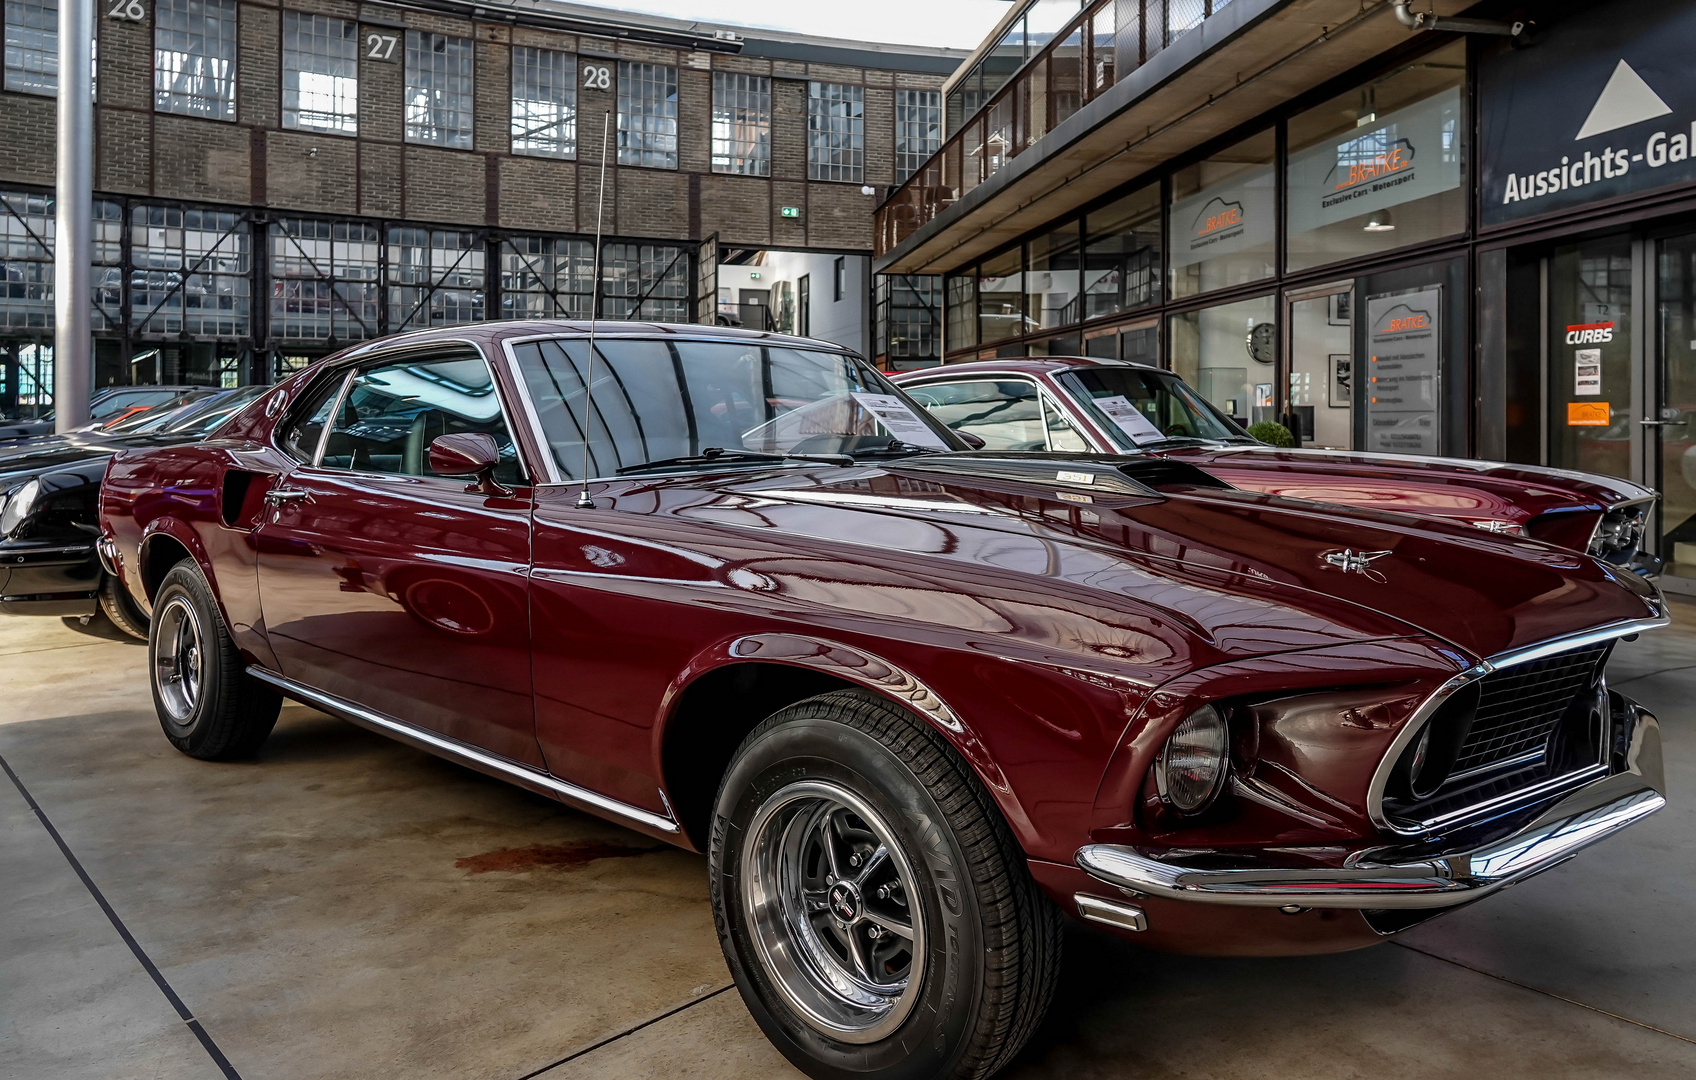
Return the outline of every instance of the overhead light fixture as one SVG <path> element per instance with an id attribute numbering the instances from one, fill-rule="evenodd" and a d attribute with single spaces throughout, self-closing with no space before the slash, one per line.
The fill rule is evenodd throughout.
<path id="1" fill-rule="evenodd" d="M 1389 211 L 1373 211 L 1364 227 L 1364 231 L 1376 233 L 1395 231 L 1396 227 Z"/>

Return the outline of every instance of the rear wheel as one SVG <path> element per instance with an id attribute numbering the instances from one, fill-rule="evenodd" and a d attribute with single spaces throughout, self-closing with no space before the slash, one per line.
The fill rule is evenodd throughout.
<path id="1" fill-rule="evenodd" d="M 1022 853 L 986 792 L 941 735 L 902 710 L 871 695 L 847 690 L 811 699 L 776 713 L 747 736 L 720 789 L 710 849 L 711 893 L 721 944 L 744 1001 L 768 1036 L 791 1061 L 816 1078 L 984 1078 L 1010 1060 L 1036 1027 L 1052 995 L 1060 950 L 1059 916 L 1030 879 Z"/>
<path id="2" fill-rule="evenodd" d="M 154 702 L 165 735 L 176 748 L 193 757 L 210 760 L 227 760 L 252 756 L 269 735 L 280 712 L 281 696 L 249 675 L 198 567 L 186 560 L 168 571 L 157 593 L 149 633 L 149 671 Z"/>
<path id="3" fill-rule="evenodd" d="M 149 636 L 149 618 L 138 606 L 118 579 L 110 574 L 103 574 L 98 594 L 101 609 L 114 626 L 129 636 L 145 641 Z"/>

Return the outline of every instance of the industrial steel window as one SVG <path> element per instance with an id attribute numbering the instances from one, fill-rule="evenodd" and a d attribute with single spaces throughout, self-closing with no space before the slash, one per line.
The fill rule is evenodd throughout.
<path id="1" fill-rule="evenodd" d="M 378 336 L 379 282 L 383 246 L 378 229 L 374 225 L 283 217 L 269 226 L 271 288 L 270 327 L 272 337 L 283 340 L 336 341 L 358 340 Z"/>
<path id="2" fill-rule="evenodd" d="M 893 364 L 903 361 L 940 359 L 941 278 L 936 276 L 906 275 L 877 275 L 875 328 L 877 332 L 876 353 Z"/>
<path id="3" fill-rule="evenodd" d="M 154 15 L 154 82 L 156 111 L 232 121 L 236 118 L 237 0 L 157 0 Z"/>
<path id="4" fill-rule="evenodd" d="M 250 334 L 251 254 L 248 222 L 236 213 L 163 206 L 136 205 L 131 210 L 131 257 L 130 292 L 132 329 L 139 334 L 188 334 L 211 338 L 244 338 Z"/>
<path id="5" fill-rule="evenodd" d="M 282 13 L 282 69 L 283 127 L 351 135 L 357 134 L 358 61 L 356 24 L 351 20 L 286 11 Z"/>
<path id="6" fill-rule="evenodd" d="M 608 243 L 604 248 L 602 276 L 602 317 L 680 323 L 689 322 L 689 264 L 683 248 L 645 244 Z"/>
<path id="7" fill-rule="evenodd" d="M 475 233 L 392 226 L 388 231 L 387 259 L 388 271 L 388 332 L 481 321 L 484 317 L 485 255 L 483 240 Z"/>
<path id="8" fill-rule="evenodd" d="M 856 183 L 863 183 L 864 141 L 863 90 L 858 86 L 810 82 L 808 110 L 808 179 Z"/>
<path id="9" fill-rule="evenodd" d="M 677 104 L 678 92 L 677 69 L 671 66 L 620 61 L 618 67 L 617 116 L 617 164 L 672 169 L 677 168 Z"/>
<path id="10" fill-rule="evenodd" d="M 516 46 L 512 51 L 511 153 L 569 159 L 576 157 L 577 102 L 576 97 L 576 57 L 559 51 Z"/>
<path id="11" fill-rule="evenodd" d="M 770 175 L 771 101 L 770 79 L 766 77 L 714 71 L 713 82 L 711 168 L 713 172 L 764 177 Z"/>
<path id="12" fill-rule="evenodd" d="M 56 92 L 58 39 L 57 34 L 57 0 L 4 0 L 4 90 L 53 96 Z"/>
<path id="13" fill-rule="evenodd" d="M 466 38 L 408 30 L 406 34 L 405 76 L 405 141 L 463 149 L 472 148 L 473 100 L 473 42 Z"/>
<path id="14" fill-rule="evenodd" d="M 502 319 L 544 318 L 588 318 L 592 309 L 594 263 L 593 243 L 589 241 L 529 236 L 520 236 L 503 241 L 500 259 Z"/>
<path id="15" fill-rule="evenodd" d="M 940 149 L 942 138 L 942 108 L 940 91 L 897 89 L 895 101 L 895 181 L 899 185 L 925 164 Z"/>

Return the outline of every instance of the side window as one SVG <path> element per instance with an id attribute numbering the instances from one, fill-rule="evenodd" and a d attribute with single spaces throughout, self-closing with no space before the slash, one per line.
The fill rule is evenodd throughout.
<path id="1" fill-rule="evenodd" d="M 1054 402 L 1044 396 L 1043 404 L 1050 449 L 1057 451 L 1087 452 L 1089 448 L 1084 438 L 1067 416 L 1058 409 Z"/>
<path id="2" fill-rule="evenodd" d="M 323 430 L 327 422 L 337 394 L 345 381 L 345 377 L 328 378 L 309 391 L 300 407 L 294 411 L 294 418 L 286 428 L 280 442 L 282 449 L 291 456 L 304 463 L 312 463 L 317 452 Z"/>
<path id="3" fill-rule="evenodd" d="M 983 440 L 987 450 L 1044 450 L 1049 445 L 1037 386 L 1023 380 L 1009 379 L 935 384 L 907 388 L 908 393 L 934 416 L 955 431 L 970 433 Z"/>
<path id="4" fill-rule="evenodd" d="M 491 435 L 500 451 L 501 463 L 495 478 L 508 485 L 524 483 L 517 452 L 486 363 L 479 355 L 458 353 L 383 362 L 355 373 L 332 425 L 321 463 L 322 467 L 414 476 L 430 476 L 427 447 L 439 436 L 454 433 L 482 433 Z"/>

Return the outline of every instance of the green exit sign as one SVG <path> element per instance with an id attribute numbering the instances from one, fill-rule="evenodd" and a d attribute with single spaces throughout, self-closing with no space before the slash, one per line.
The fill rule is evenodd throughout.
<path id="1" fill-rule="evenodd" d="M 800 207 L 784 206 L 781 209 L 781 216 L 784 218 L 798 218 L 800 215 Z"/>

